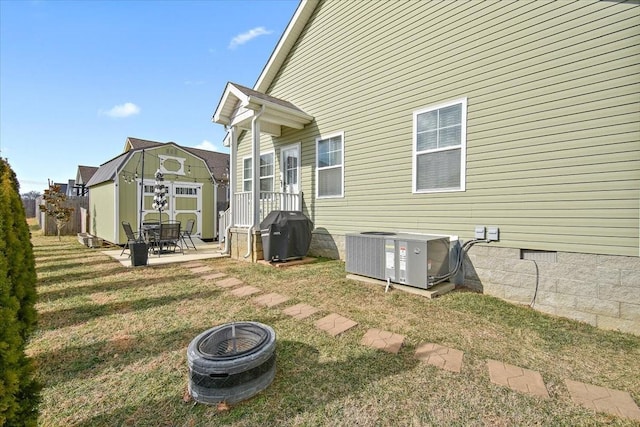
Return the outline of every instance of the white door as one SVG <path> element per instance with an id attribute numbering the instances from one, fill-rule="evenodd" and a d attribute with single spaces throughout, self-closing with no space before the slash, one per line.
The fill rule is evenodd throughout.
<path id="1" fill-rule="evenodd" d="M 162 211 L 162 218 L 159 218 L 159 212 L 152 208 L 154 192 L 154 184 L 145 184 L 145 193 L 142 216 L 142 222 L 149 221 L 154 221 L 179 220 L 184 228 L 189 219 L 194 219 L 195 223 L 193 235 L 201 235 L 202 223 L 202 184 L 197 183 L 169 182 L 165 181 L 166 192 L 168 204 L 165 210 Z"/>
<path id="2" fill-rule="evenodd" d="M 284 147 L 281 149 L 281 160 L 282 188 L 282 192 L 292 194 L 298 194 L 300 190 L 300 143 Z"/>

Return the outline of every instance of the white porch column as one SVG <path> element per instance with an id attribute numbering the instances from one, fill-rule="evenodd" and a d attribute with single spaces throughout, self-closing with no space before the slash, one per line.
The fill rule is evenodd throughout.
<path id="1" fill-rule="evenodd" d="M 258 227 L 260 222 L 260 213 L 259 209 L 260 197 L 260 120 L 259 120 L 264 110 L 264 106 L 262 106 L 261 110 L 254 115 L 251 126 L 252 136 L 252 225 L 250 232 Z"/>
<path id="2" fill-rule="evenodd" d="M 228 190 L 229 198 L 229 222 L 228 226 L 236 226 L 234 203 L 234 198 L 237 182 L 236 170 L 237 164 L 237 128 L 233 126 L 229 129 L 230 137 L 230 154 Z"/>

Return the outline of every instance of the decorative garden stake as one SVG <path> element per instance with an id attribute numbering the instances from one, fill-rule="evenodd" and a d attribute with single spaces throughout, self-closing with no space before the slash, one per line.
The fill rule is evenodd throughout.
<path id="1" fill-rule="evenodd" d="M 155 174 L 154 198 L 153 201 L 152 208 L 159 210 L 159 221 L 162 222 L 162 210 L 167 206 L 166 189 L 165 185 L 163 184 L 164 178 L 162 173 L 158 169 Z"/>

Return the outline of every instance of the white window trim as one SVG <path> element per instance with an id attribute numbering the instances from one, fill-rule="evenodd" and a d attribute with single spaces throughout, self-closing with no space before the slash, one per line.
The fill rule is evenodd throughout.
<path id="1" fill-rule="evenodd" d="M 273 172 L 272 175 L 269 175 L 263 176 L 259 173 L 260 184 L 262 180 L 264 178 L 271 178 L 272 180 L 272 188 L 267 191 L 272 192 L 276 191 L 275 190 L 275 173 L 277 164 L 276 163 L 275 152 L 276 151 L 272 150 L 270 151 L 262 152 L 260 153 L 260 157 L 271 154 L 273 162 L 272 163 L 272 168 Z"/>
<path id="2" fill-rule="evenodd" d="M 326 135 L 322 135 L 316 139 L 316 144 L 315 151 L 316 155 L 315 168 L 315 180 L 316 184 L 315 195 L 316 199 L 321 199 L 344 198 L 345 180 L 344 181 L 345 164 L 344 160 L 345 148 L 345 144 L 344 131 L 340 131 L 342 132 L 338 132 Z M 318 177 L 320 170 L 325 170 L 337 168 L 339 166 L 333 166 L 320 168 L 318 165 L 319 156 L 318 158 L 318 147 L 320 141 L 336 137 L 336 136 L 340 136 L 342 141 L 341 158 L 341 191 L 339 195 L 319 196 L 319 181 Z"/>
<path id="3" fill-rule="evenodd" d="M 273 174 L 265 176 L 259 176 L 259 181 L 263 178 L 272 178 L 272 182 L 273 184 L 271 190 L 268 192 L 275 192 L 275 173 L 276 167 L 275 150 L 270 150 L 272 151 L 261 152 L 260 157 L 271 154 L 273 155 Z M 245 161 L 252 158 L 252 156 L 246 156 L 242 158 L 242 190 L 244 193 L 244 185 L 245 181 L 250 181 L 251 184 L 256 172 L 252 170 L 252 177 L 249 179 L 246 178 L 244 174 L 245 170 L 244 165 Z"/>
<path id="4" fill-rule="evenodd" d="M 413 112 L 412 159 L 412 192 L 415 194 L 453 192 L 462 192 L 466 191 L 466 140 L 467 118 L 467 96 L 451 101 L 427 107 Z M 438 149 L 421 151 L 419 154 L 417 148 L 417 116 L 423 113 L 444 108 L 457 104 L 462 104 L 461 129 L 461 136 L 460 147 L 461 153 L 460 184 L 460 188 L 452 188 L 421 190 L 417 190 L 417 155 L 432 152 L 445 151 L 458 148 L 458 146 L 454 147 L 449 147 Z"/>
<path id="5" fill-rule="evenodd" d="M 242 192 L 246 192 L 245 187 L 245 182 L 249 181 L 253 186 L 252 181 L 255 174 L 251 167 L 251 178 L 247 178 L 245 175 L 245 167 L 244 167 L 246 160 L 251 159 L 253 158 L 250 156 L 246 156 L 242 158 L 242 185 L 241 190 Z"/>

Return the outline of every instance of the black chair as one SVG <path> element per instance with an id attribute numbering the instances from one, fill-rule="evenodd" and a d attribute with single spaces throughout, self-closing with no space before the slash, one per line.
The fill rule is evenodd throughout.
<path id="1" fill-rule="evenodd" d="M 183 249 L 180 243 L 181 239 L 180 227 L 180 223 L 167 223 L 163 222 L 155 234 L 151 243 L 153 251 L 157 251 L 159 257 L 163 251 L 171 251 L 175 252 L 179 247 L 181 253 L 184 254 Z"/>
<path id="2" fill-rule="evenodd" d="M 184 245 L 187 249 L 190 249 L 189 245 L 186 240 L 187 239 L 191 242 L 191 246 L 192 244 L 194 250 L 198 250 L 197 249 L 191 237 L 195 223 L 195 219 L 189 219 L 187 222 L 185 229 L 181 232 L 181 239 Z"/>
<path id="3" fill-rule="evenodd" d="M 133 231 L 131 226 L 129 222 L 123 221 L 122 224 L 124 230 L 128 240 L 123 249 L 120 255 L 122 256 L 124 254 L 125 250 L 129 249 L 129 258 L 131 255 L 131 249 L 130 245 L 139 241 L 139 238 L 137 237 L 135 232 Z"/>

